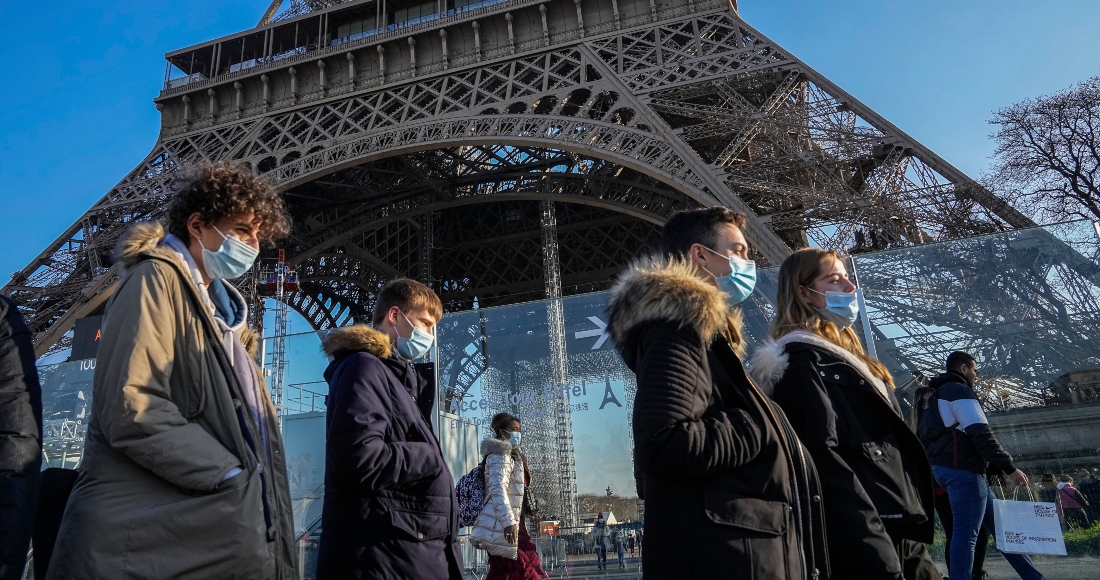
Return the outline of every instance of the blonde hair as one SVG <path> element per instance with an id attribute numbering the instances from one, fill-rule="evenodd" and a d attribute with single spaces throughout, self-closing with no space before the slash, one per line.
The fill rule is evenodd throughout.
<path id="1" fill-rule="evenodd" d="M 848 351 L 864 362 L 875 376 L 885 382 L 892 389 L 894 385 L 892 377 L 883 364 L 866 353 L 858 337 L 850 327 L 844 328 L 822 318 L 816 310 L 802 300 L 798 291 L 800 287 L 808 287 L 819 276 L 826 265 L 831 265 L 833 260 L 844 262 L 843 256 L 838 251 L 816 248 L 806 248 L 790 254 L 780 267 L 776 306 L 776 316 L 771 326 L 770 335 L 775 340 L 798 329 L 812 332 Z"/>

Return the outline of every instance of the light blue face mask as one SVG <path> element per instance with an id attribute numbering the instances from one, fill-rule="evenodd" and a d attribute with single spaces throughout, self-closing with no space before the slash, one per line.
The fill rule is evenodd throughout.
<path id="1" fill-rule="evenodd" d="M 521 442 L 522 436 L 521 432 L 510 432 L 508 440 L 514 446 L 519 446 Z"/>
<path id="2" fill-rule="evenodd" d="M 204 268 L 208 276 L 215 279 L 235 279 L 245 274 L 253 265 L 258 255 L 259 251 L 234 237 L 228 236 L 215 227 L 213 228 L 224 238 L 220 247 L 214 251 L 206 249 L 201 240 L 198 241 L 203 248 L 202 252 Z"/>
<path id="3" fill-rule="evenodd" d="M 412 324 L 406 316 L 402 313 L 402 317 L 409 323 L 412 328 L 412 336 L 409 338 L 402 337 L 398 332 L 397 347 L 398 352 L 407 359 L 414 360 L 421 358 L 431 350 L 435 339 L 433 335 Z"/>
<path id="4" fill-rule="evenodd" d="M 818 310 L 820 316 L 824 319 L 837 325 L 842 328 L 850 327 L 858 317 L 859 313 L 858 297 L 859 289 L 851 292 L 830 291 L 823 293 L 811 288 L 807 288 L 813 292 L 824 295 L 826 299 L 826 307 Z"/>
<path id="5" fill-rule="evenodd" d="M 728 258 L 731 270 L 730 274 L 723 276 L 716 276 L 703 266 L 703 270 L 715 277 L 718 289 L 727 294 L 727 301 L 730 306 L 736 306 L 748 298 L 754 290 L 756 281 L 756 265 L 754 261 L 741 259 L 735 256 L 725 256 L 703 245 L 707 250 L 717 255 Z"/>

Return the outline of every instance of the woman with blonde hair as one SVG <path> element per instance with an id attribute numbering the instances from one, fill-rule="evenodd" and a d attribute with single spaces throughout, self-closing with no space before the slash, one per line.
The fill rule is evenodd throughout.
<path id="1" fill-rule="evenodd" d="M 836 578 L 937 580 L 941 578 L 924 545 L 933 541 L 932 473 L 922 445 L 902 417 L 889 372 L 883 364 L 866 353 L 851 326 L 858 316 L 857 289 L 848 276 L 844 258 L 837 252 L 808 247 L 789 256 L 780 267 L 775 317 L 768 341 L 752 356 L 752 374 L 758 385 L 782 407 L 802 442 L 806 445 L 821 477 L 829 558 Z"/>

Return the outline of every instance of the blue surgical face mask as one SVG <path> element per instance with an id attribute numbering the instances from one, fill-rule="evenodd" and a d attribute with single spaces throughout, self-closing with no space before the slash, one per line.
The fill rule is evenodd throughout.
<path id="1" fill-rule="evenodd" d="M 859 288 L 852 292 L 829 291 L 824 293 L 807 287 L 811 291 L 826 296 L 826 307 L 818 310 L 820 316 L 824 319 L 837 325 L 842 328 L 850 327 L 855 321 L 859 314 L 858 296 Z"/>
<path id="2" fill-rule="evenodd" d="M 514 446 L 519 446 L 521 442 L 522 437 L 520 432 L 510 432 L 508 439 L 510 443 Z"/>
<path id="3" fill-rule="evenodd" d="M 409 323 L 412 328 L 412 334 L 410 338 L 401 337 L 398 331 L 397 348 L 398 352 L 407 359 L 412 360 L 418 359 L 424 356 L 431 350 L 435 339 L 433 335 L 412 324 L 406 316 L 402 313 L 402 317 Z"/>
<path id="4" fill-rule="evenodd" d="M 704 271 L 715 277 L 718 289 L 727 294 L 727 301 L 730 306 L 736 306 L 748 298 L 754 290 L 756 281 L 756 265 L 754 261 L 741 259 L 735 256 L 726 256 L 704 246 L 707 250 L 717 255 L 727 258 L 732 272 L 725 276 L 718 276 L 703 267 Z"/>
<path id="5" fill-rule="evenodd" d="M 234 237 L 228 236 L 215 227 L 214 228 L 223 238 L 223 242 L 217 250 L 213 251 L 206 249 L 201 240 L 199 242 L 202 249 L 204 268 L 208 276 L 215 279 L 235 279 L 245 274 L 253 265 L 258 255 L 259 251 Z"/>

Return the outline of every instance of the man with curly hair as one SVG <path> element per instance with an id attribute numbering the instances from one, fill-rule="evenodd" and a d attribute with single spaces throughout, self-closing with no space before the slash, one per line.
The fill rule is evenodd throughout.
<path id="1" fill-rule="evenodd" d="M 119 242 L 114 255 L 120 279 L 105 310 L 82 467 L 66 509 L 48 572 L 50 578 L 297 578 L 292 515 L 283 447 L 274 410 L 247 345 L 257 340 L 246 327 L 248 312 L 244 297 L 227 281 L 245 275 L 259 254 L 260 242 L 284 237 L 291 226 L 282 199 L 266 182 L 228 165 L 201 166 L 175 193 L 168 212 L 168 235 L 160 223 L 137 223 Z"/>

